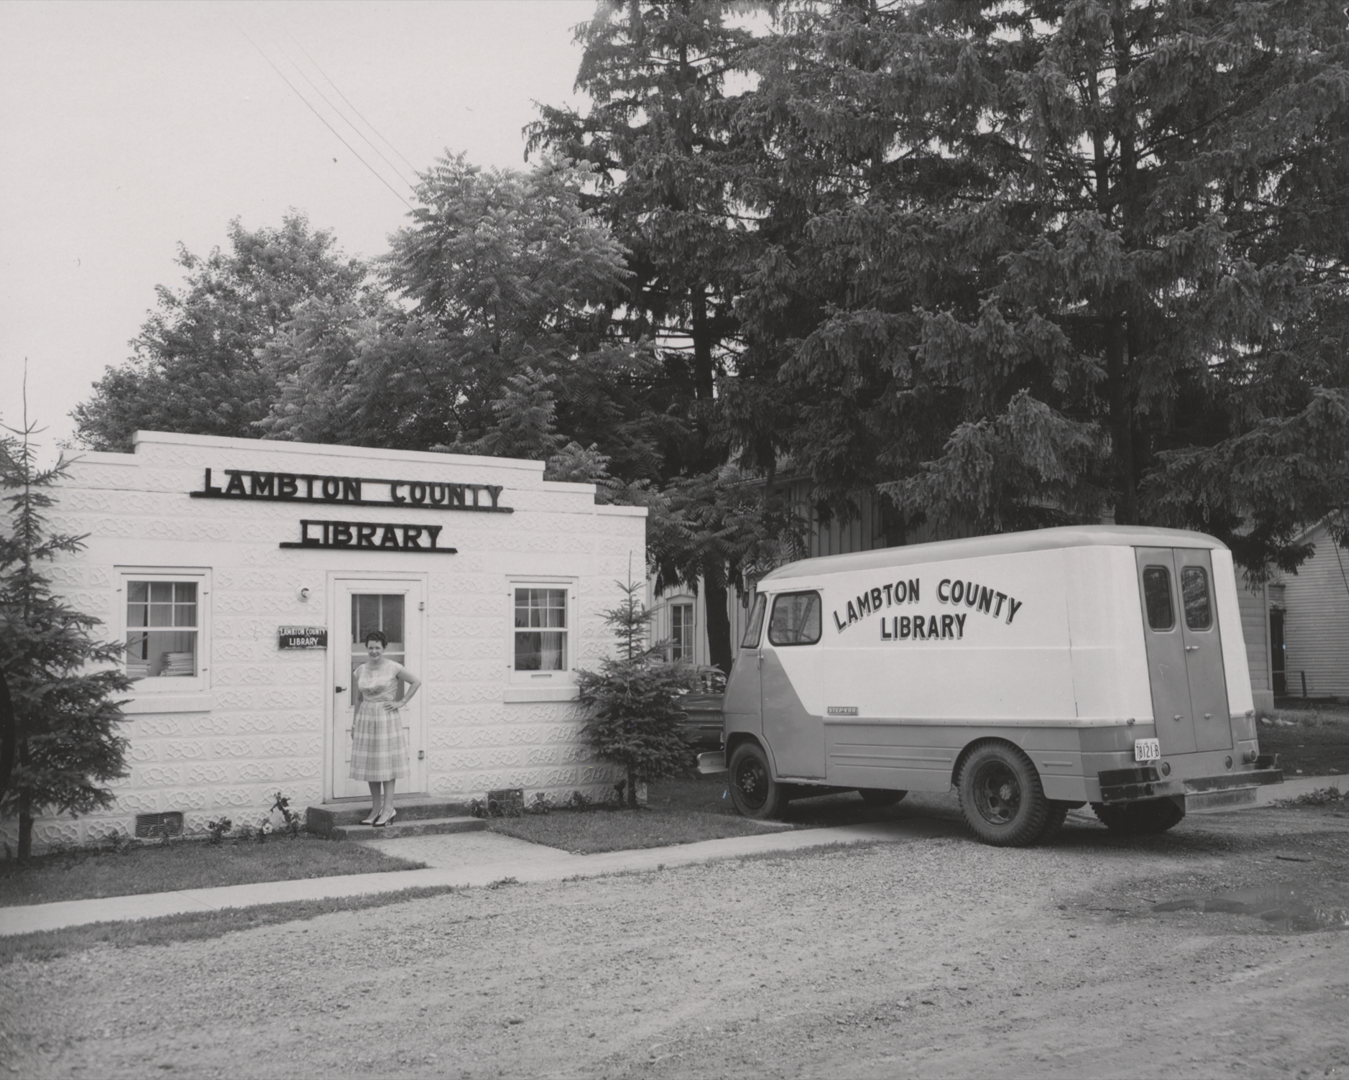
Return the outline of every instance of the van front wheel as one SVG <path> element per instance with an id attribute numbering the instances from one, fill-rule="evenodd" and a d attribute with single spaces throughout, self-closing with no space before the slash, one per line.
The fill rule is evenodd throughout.
<path id="1" fill-rule="evenodd" d="M 969 828 L 978 839 L 995 846 L 1028 846 L 1042 835 L 1050 821 L 1051 809 L 1033 764 L 1021 751 L 1007 744 L 991 742 L 977 746 L 964 761 L 958 778 L 958 791 L 962 813 Z"/>
<path id="2" fill-rule="evenodd" d="M 776 816 L 785 804 L 784 786 L 773 779 L 769 763 L 764 751 L 757 744 L 745 743 L 736 749 L 731 758 L 729 769 L 731 798 L 736 809 L 741 815 L 755 819 L 764 819 Z"/>

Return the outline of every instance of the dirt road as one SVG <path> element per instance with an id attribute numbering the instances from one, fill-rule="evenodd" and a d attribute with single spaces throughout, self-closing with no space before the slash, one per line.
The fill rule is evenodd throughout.
<path id="1" fill-rule="evenodd" d="M 1165 838 L 1123 842 L 1076 815 L 1059 839 L 1042 849 L 1003 851 L 951 836 L 551 885 L 503 886 L 168 946 L 95 950 L 44 963 L 19 963 L 0 969 L 0 1062 L 13 1074 L 36 1077 L 687 1076 L 1333 1077 L 1349 1075 L 1349 929 L 1292 930 L 1296 912 L 1315 914 L 1308 924 L 1334 926 L 1349 903 L 1349 816 L 1331 809 L 1298 809 L 1191 818 Z M 1233 889 L 1279 885 L 1294 893 L 1282 917 L 1194 910 Z M 915 801 L 914 814 L 949 815 L 949 806 Z M 1189 898 L 1189 908 L 1158 913 L 1155 904 Z"/>

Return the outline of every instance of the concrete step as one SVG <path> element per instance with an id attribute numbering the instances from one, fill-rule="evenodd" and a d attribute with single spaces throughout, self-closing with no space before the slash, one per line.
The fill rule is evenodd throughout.
<path id="1" fill-rule="evenodd" d="M 309 832 L 335 838 L 335 830 L 358 825 L 371 812 L 368 799 L 307 807 L 306 825 Z M 396 797 L 393 801 L 397 811 L 396 826 L 404 826 L 414 822 L 466 818 L 470 817 L 468 804 L 414 796 Z"/>
<path id="2" fill-rule="evenodd" d="M 464 816 L 404 820 L 400 807 L 397 817 L 391 824 L 381 827 L 367 826 L 359 824 L 335 826 L 329 834 L 329 839 L 370 840 L 390 839 L 413 836 L 481 831 L 486 829 L 486 819 Z"/>

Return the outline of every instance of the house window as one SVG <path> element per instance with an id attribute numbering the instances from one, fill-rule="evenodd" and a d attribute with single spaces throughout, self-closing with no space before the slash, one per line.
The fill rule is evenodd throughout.
<path id="1" fill-rule="evenodd" d="M 205 572 L 195 571 L 146 571 L 124 570 L 119 577 L 123 614 L 124 667 L 137 692 L 166 690 L 177 691 L 201 689 L 206 686 L 205 615 L 209 591 Z"/>
<path id="2" fill-rule="evenodd" d="M 565 584 L 530 584 L 513 584 L 513 677 L 518 681 L 544 682 L 567 679 L 571 667 L 570 616 L 570 587 Z"/>
<path id="3" fill-rule="evenodd" d="M 670 659 L 676 661 L 681 660 L 692 661 L 695 653 L 694 624 L 694 605 L 690 602 L 677 602 L 670 605 L 671 623 L 670 646 Z"/>

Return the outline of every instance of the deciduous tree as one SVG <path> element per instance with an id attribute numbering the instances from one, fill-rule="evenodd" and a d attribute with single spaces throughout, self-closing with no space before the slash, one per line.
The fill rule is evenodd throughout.
<path id="1" fill-rule="evenodd" d="M 138 429 L 255 438 L 263 434 L 254 424 L 266 416 L 278 393 L 276 374 L 260 353 L 306 302 L 319 301 L 329 306 L 353 305 L 362 298 L 367 275 L 364 263 L 341 255 L 330 232 L 312 229 L 303 213 L 290 212 L 280 228 L 245 229 L 237 218 L 229 224 L 230 250 L 215 249 L 203 259 L 180 245 L 177 262 L 185 272 L 185 285 L 177 290 L 159 285 L 157 306 L 131 344 L 134 355 L 125 363 L 107 369 L 90 399 L 74 410 L 78 441 L 93 449 L 130 450 L 133 433 Z"/>

